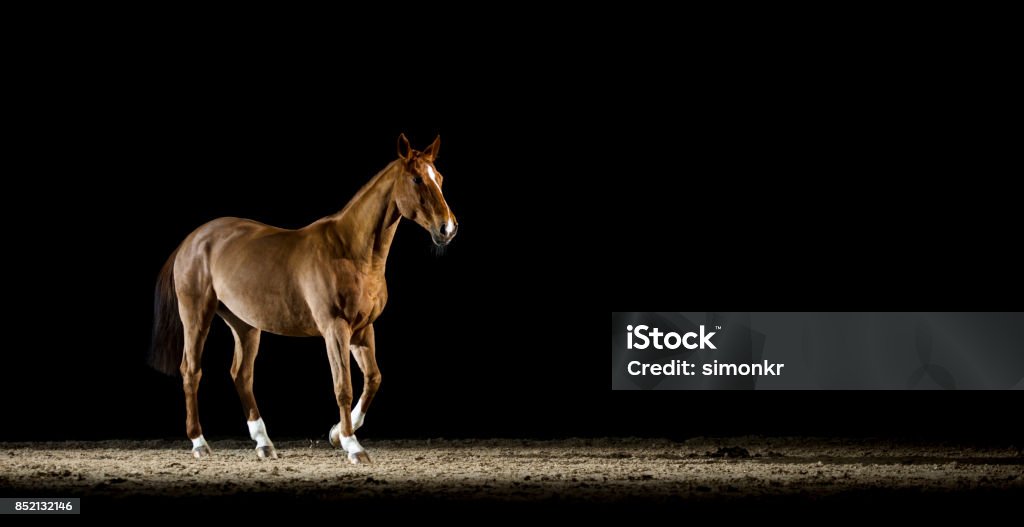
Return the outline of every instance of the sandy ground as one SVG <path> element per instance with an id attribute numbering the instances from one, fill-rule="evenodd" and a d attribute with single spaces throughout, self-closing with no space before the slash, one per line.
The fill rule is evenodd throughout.
<path id="1" fill-rule="evenodd" d="M 362 441 L 375 463 L 371 466 L 347 465 L 342 454 L 321 441 L 278 441 L 279 460 L 260 461 L 248 441 L 214 441 L 212 458 L 193 460 L 184 441 L 123 441 L 51 443 L 0 443 L 0 496 L 82 496 L 85 511 L 92 500 L 99 510 L 112 504 L 151 500 L 193 500 L 208 504 L 242 499 L 267 503 L 439 504 L 454 503 L 599 505 L 637 504 L 718 505 L 741 499 L 767 504 L 852 504 L 883 501 L 948 504 L 968 501 L 1002 505 L 1024 498 L 1024 456 L 1016 447 L 976 447 L 950 444 L 896 443 L 887 441 L 740 437 L 711 439 L 700 438 L 682 442 L 640 439 L 567 440 L 546 442 L 522 440 L 470 440 Z"/>

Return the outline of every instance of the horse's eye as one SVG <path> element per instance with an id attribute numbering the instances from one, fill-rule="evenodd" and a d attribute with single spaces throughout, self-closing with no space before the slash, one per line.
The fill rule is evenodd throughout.
<path id="1" fill-rule="evenodd" d="M 418 176 L 413 176 L 412 179 L 414 183 L 414 184 L 418 185 L 422 184 L 422 178 L 421 178 Z"/>

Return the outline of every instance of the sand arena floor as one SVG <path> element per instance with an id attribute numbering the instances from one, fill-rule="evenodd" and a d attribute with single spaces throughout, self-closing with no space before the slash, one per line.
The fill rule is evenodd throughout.
<path id="1" fill-rule="evenodd" d="M 193 460 L 186 441 L 137 441 L 0 443 L 0 496 L 82 496 L 84 513 L 138 503 L 201 503 L 210 506 L 237 502 L 318 505 L 378 505 L 384 503 L 432 506 L 467 503 L 500 506 L 551 504 L 579 507 L 658 504 L 698 507 L 733 503 L 824 505 L 871 503 L 916 503 L 942 507 L 968 503 L 1009 504 L 1024 499 L 1024 456 L 1017 447 L 856 440 L 741 437 L 733 438 L 700 438 L 682 442 L 641 439 L 578 439 L 555 441 L 509 440 L 363 440 L 374 462 L 373 466 L 352 466 L 324 441 L 277 441 L 279 460 L 259 461 L 249 441 L 212 441 L 213 457 Z"/>

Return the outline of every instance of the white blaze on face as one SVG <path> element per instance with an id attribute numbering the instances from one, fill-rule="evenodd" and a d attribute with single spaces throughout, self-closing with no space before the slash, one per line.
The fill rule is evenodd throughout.
<path id="1" fill-rule="evenodd" d="M 435 171 L 431 165 L 427 164 L 426 166 L 428 177 L 434 184 L 437 188 L 443 199 L 443 194 L 441 191 L 439 184 L 437 180 L 437 175 Z M 448 210 L 447 213 L 448 218 L 447 223 L 447 231 L 451 233 L 454 229 L 454 225 L 453 220 L 451 216 L 450 210 Z M 445 206 L 447 210 L 447 205 L 445 202 Z"/>
<path id="2" fill-rule="evenodd" d="M 437 180 L 437 175 L 435 171 L 431 165 L 427 164 L 427 172 L 429 180 L 435 185 L 441 194 L 441 190 L 439 184 Z"/>

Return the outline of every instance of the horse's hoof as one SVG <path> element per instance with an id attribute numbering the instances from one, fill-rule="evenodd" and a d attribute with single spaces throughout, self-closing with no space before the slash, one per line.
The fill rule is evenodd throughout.
<path id="1" fill-rule="evenodd" d="M 360 452 L 350 453 L 347 456 L 350 463 L 355 465 L 366 464 L 373 464 L 365 450 Z"/>
<path id="2" fill-rule="evenodd" d="M 341 444 L 340 439 L 340 428 L 338 424 L 335 424 L 331 429 L 329 433 L 329 441 L 332 447 L 336 448 L 340 448 Z"/>
<path id="3" fill-rule="evenodd" d="M 257 455 L 259 459 L 278 459 L 278 455 L 276 451 L 273 446 L 264 446 L 262 447 L 257 447 L 255 448 Z"/>
<path id="4" fill-rule="evenodd" d="M 193 448 L 192 451 L 193 456 L 197 459 L 201 459 L 209 456 L 213 453 L 212 452 L 209 446 L 204 444 Z"/>

